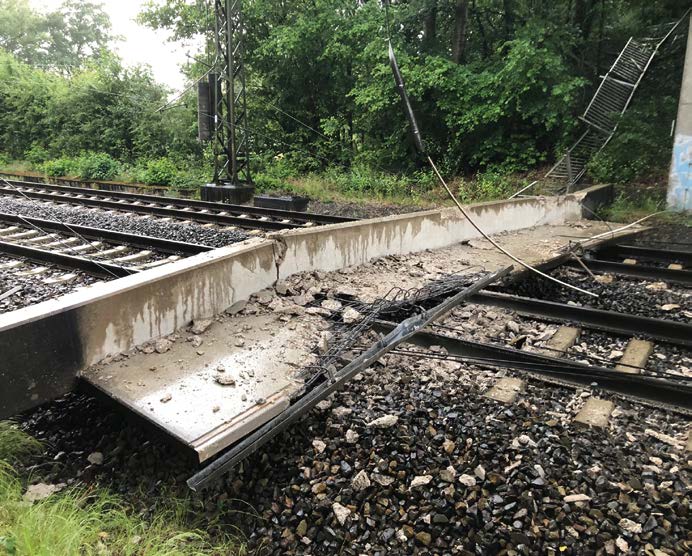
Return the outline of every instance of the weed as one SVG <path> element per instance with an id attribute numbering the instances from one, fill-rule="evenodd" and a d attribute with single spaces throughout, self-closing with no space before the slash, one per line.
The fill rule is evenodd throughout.
<path id="1" fill-rule="evenodd" d="M 157 511 L 152 519 L 146 520 L 137 515 L 116 497 L 103 491 L 71 488 L 31 504 L 23 500 L 21 483 L 7 462 L 0 462 L 0 550 L 8 555 L 31 556 L 118 554 L 124 556 L 180 556 L 229 554 L 243 554 L 244 548 L 237 540 L 229 537 L 211 543 L 205 531 L 187 527 L 188 506 L 186 501 L 168 501 L 168 507 Z"/>
<path id="2" fill-rule="evenodd" d="M 30 456 L 41 452 L 42 447 L 40 442 L 25 433 L 12 421 L 0 421 L 0 461 L 4 461 L 15 464 L 25 459 Z"/>

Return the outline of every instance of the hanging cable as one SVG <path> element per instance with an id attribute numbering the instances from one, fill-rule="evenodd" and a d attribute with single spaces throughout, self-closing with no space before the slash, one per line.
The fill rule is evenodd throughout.
<path id="1" fill-rule="evenodd" d="M 408 96 L 403 78 L 398 67 L 391 39 L 389 13 L 389 0 L 384 0 L 389 59 L 395 82 L 411 127 L 416 148 L 421 155 L 426 158 L 438 180 L 461 213 L 479 234 L 487 240 L 499 251 L 524 268 L 542 277 L 560 285 L 593 297 L 598 297 L 598 295 L 553 277 L 528 264 L 511 253 L 500 245 L 485 232 L 475 221 L 464 208 L 453 193 L 440 173 L 431 157 L 426 151 L 414 111 Z"/>

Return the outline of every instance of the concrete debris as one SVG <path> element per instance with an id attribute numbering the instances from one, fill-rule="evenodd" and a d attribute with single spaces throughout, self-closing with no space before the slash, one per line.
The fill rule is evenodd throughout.
<path id="1" fill-rule="evenodd" d="M 167 352 L 172 348 L 172 343 L 169 339 L 161 338 L 155 342 L 154 348 L 157 353 L 162 354 Z"/>
<path id="2" fill-rule="evenodd" d="M 351 444 L 355 444 L 358 440 L 359 438 L 359 434 L 351 429 L 348 429 L 345 434 L 345 438 L 347 443 Z"/>
<path id="3" fill-rule="evenodd" d="M 321 307 L 330 311 L 334 312 L 338 311 L 342 308 L 342 304 L 338 300 L 332 299 L 326 299 L 321 302 Z"/>
<path id="4" fill-rule="evenodd" d="M 362 470 L 357 474 L 355 475 L 351 482 L 352 488 L 356 491 L 360 491 L 365 489 L 371 486 L 371 482 L 366 471 Z"/>
<path id="5" fill-rule="evenodd" d="M 244 310 L 248 303 L 248 300 L 242 300 L 235 303 L 225 310 L 226 314 L 233 316 L 239 313 Z"/>
<path id="6" fill-rule="evenodd" d="M 664 282 L 654 282 L 645 286 L 646 290 L 657 291 L 663 291 L 668 290 L 668 285 Z"/>
<path id="7" fill-rule="evenodd" d="M 201 346 L 203 342 L 202 338 L 198 335 L 195 335 L 191 337 L 190 341 L 193 348 L 197 348 Z"/>
<path id="8" fill-rule="evenodd" d="M 102 465 L 104 461 L 104 458 L 103 453 L 99 452 L 91 452 L 87 457 L 87 459 L 91 464 L 96 465 Z"/>
<path id="9" fill-rule="evenodd" d="M 415 476 L 411 482 L 410 487 L 412 489 L 421 487 L 429 484 L 433 479 L 432 475 L 422 475 L 420 476 Z"/>
<path id="10" fill-rule="evenodd" d="M 371 428 L 378 428 L 382 429 L 391 427 L 395 425 L 398 421 L 398 416 L 393 415 L 389 414 L 378 418 L 366 424 Z"/>
<path id="11" fill-rule="evenodd" d="M 67 485 L 64 483 L 53 484 L 39 483 L 33 485 L 29 485 L 23 496 L 23 500 L 31 504 L 38 501 L 42 500 L 63 489 Z"/>
<path id="12" fill-rule="evenodd" d="M 342 316 L 343 322 L 346 324 L 352 324 L 361 320 L 363 316 L 359 312 L 351 307 L 348 307 L 343 311 Z"/>
<path id="13" fill-rule="evenodd" d="M 326 443 L 320 440 L 317 439 L 312 441 L 312 445 L 318 455 L 324 452 L 327 446 Z"/>
<path id="14" fill-rule="evenodd" d="M 568 503 L 579 502 L 586 502 L 591 500 L 591 497 L 584 494 L 572 494 L 564 497 L 564 501 Z"/>
<path id="15" fill-rule="evenodd" d="M 627 518 L 623 518 L 618 522 L 618 526 L 624 531 L 631 534 L 638 534 L 642 532 L 642 525 L 631 520 Z"/>
<path id="16" fill-rule="evenodd" d="M 613 275 L 607 274 L 603 274 L 605 275 L 598 275 L 595 277 L 595 281 L 601 284 L 611 284 L 615 281 Z"/>
<path id="17" fill-rule="evenodd" d="M 371 475 L 371 479 L 378 484 L 385 487 L 390 486 L 395 480 L 395 478 L 390 476 L 378 473 L 374 473 Z"/>
<path id="18" fill-rule="evenodd" d="M 337 502 L 332 504 L 332 509 L 334 513 L 339 524 L 343 526 L 351 514 L 352 513 L 350 509 Z"/>
<path id="19" fill-rule="evenodd" d="M 195 335 L 200 335 L 207 331 L 208 328 L 212 325 L 213 321 L 212 319 L 201 319 L 199 320 L 195 320 L 190 328 L 190 332 Z"/>
<path id="20" fill-rule="evenodd" d="M 455 479 L 456 475 L 456 471 L 454 467 L 450 465 L 446 468 L 440 471 L 439 475 L 441 480 L 449 483 L 453 483 Z"/>
<path id="21" fill-rule="evenodd" d="M 226 386 L 236 386 L 236 380 L 231 376 L 225 373 L 220 373 L 214 377 L 216 382 L 221 385 Z"/>

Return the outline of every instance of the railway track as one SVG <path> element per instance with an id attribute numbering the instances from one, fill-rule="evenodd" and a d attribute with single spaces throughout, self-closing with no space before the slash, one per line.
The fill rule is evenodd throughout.
<path id="1" fill-rule="evenodd" d="M 331 224 L 352 221 L 353 219 L 342 217 L 298 212 L 239 205 L 216 203 L 198 200 L 180 199 L 122 192 L 107 192 L 85 188 L 2 179 L 0 181 L 0 195 L 19 197 L 56 203 L 70 204 L 115 211 L 123 211 L 185 221 L 190 221 L 244 229 L 274 231 L 285 229 L 298 229 L 318 225 Z"/>
<path id="2" fill-rule="evenodd" d="M 76 279 L 81 272 L 101 278 L 114 278 L 121 277 L 166 264 L 184 257 L 208 251 L 210 247 L 188 243 L 82 226 L 66 224 L 54 221 L 0 213 L 0 255 L 11 260 L 0 264 L 0 271 L 12 271 L 16 276 L 36 278 L 46 284 L 67 283 Z M 67 271 L 60 275 L 50 272 L 53 266 Z M 25 261 L 40 264 L 27 271 Z M 47 273 L 52 275 L 47 278 L 42 277 Z"/>
<path id="3" fill-rule="evenodd" d="M 485 383 L 482 396 L 508 406 L 519 403 L 530 382 L 542 388 L 555 386 L 575 392 L 570 403 L 574 410 L 566 425 L 608 429 L 618 404 L 626 400 L 669 409 L 687 416 L 692 416 L 692 320 L 684 316 L 682 300 L 679 313 L 669 313 L 667 318 L 658 318 L 654 307 L 651 316 L 583 305 L 578 301 L 553 301 L 540 295 L 515 295 L 513 283 L 468 294 L 467 301 L 437 322 L 429 322 L 427 331 L 414 331 L 413 320 L 435 311 L 469 286 L 467 277 L 452 276 L 413 292 L 394 293 L 394 299 L 365 303 L 350 295 L 316 296 L 312 306 L 332 322 L 329 346 L 319 348 L 319 371 L 308 380 L 304 405 L 311 407 L 332 392 L 344 371 L 364 357 L 366 367 L 376 362 L 375 349 L 397 358 L 417 360 L 422 365 L 434 365 L 436 361 L 462 364 L 457 380 Z M 607 298 L 609 287 L 627 288 L 633 283 L 657 284 L 657 290 L 632 290 L 633 302 L 643 307 L 661 302 L 654 294 L 668 288 L 685 300 L 687 295 L 680 281 L 671 279 L 662 287 L 659 274 L 648 280 L 627 271 L 645 259 L 634 262 L 622 263 L 625 268 L 596 268 L 582 273 Z M 223 454 L 219 459 L 190 479 L 188 484 L 196 489 L 218 478 L 300 414 L 302 398 L 292 408 Z M 684 272 L 685 257 L 677 252 L 656 252 L 650 247 L 637 246 L 647 250 L 649 272 L 663 269 Z M 649 433 L 657 439 L 682 448 L 685 442 L 653 430 Z M 571 261 L 564 260 L 552 272 L 572 271 Z M 352 310 L 360 317 L 351 325 L 344 316 Z M 623 283 L 599 280 L 598 276 L 614 276 Z M 599 247 L 584 255 L 605 256 Z M 622 249 L 608 245 L 618 256 Z M 589 266 L 589 258 L 584 256 L 579 260 Z M 384 367 L 397 365 L 390 358 Z M 679 427 L 685 430 L 686 425 L 683 417 Z M 506 376 L 493 376 L 499 370 Z"/>

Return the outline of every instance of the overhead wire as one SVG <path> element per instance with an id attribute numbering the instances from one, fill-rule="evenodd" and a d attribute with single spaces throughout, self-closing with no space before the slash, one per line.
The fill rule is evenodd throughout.
<path id="1" fill-rule="evenodd" d="M 391 38 L 389 11 L 389 0 L 384 0 L 386 28 L 390 62 L 396 83 L 410 123 L 418 151 L 424 156 L 441 184 L 450 198 L 475 230 L 498 250 L 517 264 L 530 271 L 546 279 L 554 282 L 562 286 L 592 297 L 598 297 L 598 294 L 583 289 L 553 277 L 530 265 L 510 252 L 502 246 L 483 230 L 464 208 L 453 193 L 439 171 L 432 158 L 425 150 L 415 116 L 406 91 L 404 83 L 397 64 Z"/>

